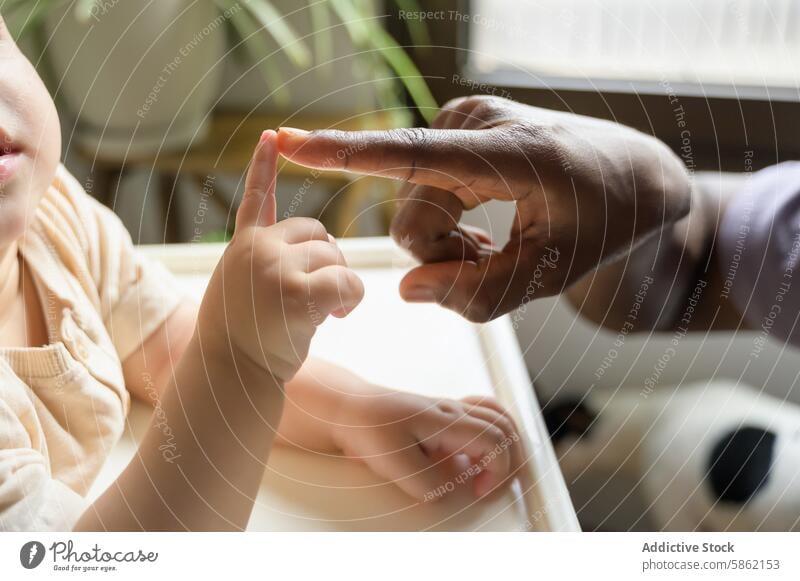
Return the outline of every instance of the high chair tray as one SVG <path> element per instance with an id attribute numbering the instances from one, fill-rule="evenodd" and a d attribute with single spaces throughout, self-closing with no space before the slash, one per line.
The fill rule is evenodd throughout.
<path id="1" fill-rule="evenodd" d="M 503 317 L 485 325 L 476 325 L 436 305 L 407 304 L 398 296 L 398 282 L 413 262 L 387 238 L 340 239 L 339 243 L 348 261 L 362 276 L 367 290 L 362 304 L 344 320 L 331 318 L 322 325 L 312 343 L 311 354 L 343 365 L 372 382 L 438 397 L 460 398 L 469 395 L 492 395 L 511 411 L 522 433 L 523 454 L 527 460 L 515 483 L 479 502 L 472 499 L 471 486 L 454 484 L 452 492 L 436 502 L 418 502 L 407 496 L 391 482 L 384 482 L 359 462 L 278 446 L 272 452 L 249 525 L 249 530 L 358 531 L 402 531 L 437 530 L 460 531 L 579 531 L 578 521 L 551 446 L 509 317 Z M 215 243 L 140 247 L 144 253 L 163 262 L 180 280 L 190 294 L 199 300 L 224 246 Z M 92 490 L 96 494 L 105 488 L 134 454 L 137 439 L 148 425 L 149 411 L 145 404 L 133 403 L 128 428 Z"/>

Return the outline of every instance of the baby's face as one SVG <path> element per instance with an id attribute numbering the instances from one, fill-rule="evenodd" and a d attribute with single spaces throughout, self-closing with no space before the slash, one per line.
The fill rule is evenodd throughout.
<path id="1" fill-rule="evenodd" d="M 7 248 L 22 235 L 42 194 L 52 182 L 60 156 L 60 129 L 56 110 L 47 90 L 30 63 L 18 49 L 0 16 L 0 252 Z"/>

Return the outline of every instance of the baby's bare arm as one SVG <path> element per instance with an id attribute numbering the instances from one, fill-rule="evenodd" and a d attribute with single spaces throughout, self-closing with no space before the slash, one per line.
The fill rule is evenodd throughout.
<path id="1" fill-rule="evenodd" d="M 139 349 L 130 355 L 123 363 L 123 369 L 126 387 L 130 394 L 136 398 L 153 405 L 159 401 L 173 376 L 180 361 L 188 347 L 196 325 L 198 312 L 198 305 L 192 302 L 184 302 L 167 318 L 168 319 L 147 338 Z"/>
<path id="2" fill-rule="evenodd" d="M 337 365 L 311 357 L 303 365 L 295 377 L 285 385 L 285 408 L 279 424 L 276 442 L 312 450 L 338 452 L 330 431 L 340 407 L 347 397 L 367 391 L 371 386 L 359 376 Z M 144 343 L 141 348 L 123 362 L 126 386 L 131 395 L 152 406 L 160 404 L 165 392 L 178 368 L 180 360 L 188 349 L 197 319 L 197 306 L 193 304 L 182 304 Z"/>
<path id="3" fill-rule="evenodd" d="M 276 224 L 275 207 L 276 152 L 274 132 L 264 132 L 248 173 L 244 198 L 237 214 L 236 231 L 211 278 L 193 326 L 191 311 L 180 310 L 146 342 L 143 351 L 127 362 L 127 376 L 151 372 L 159 380 L 169 379 L 158 409 L 134 459 L 109 489 L 87 510 L 76 525 L 76 530 L 238 530 L 246 526 L 281 415 L 285 383 L 295 375 L 306 356 L 316 325 L 330 314 L 344 316 L 360 302 L 364 288 L 357 276 L 349 270 L 321 224 L 309 219 L 292 219 Z M 181 350 L 190 324 L 195 331 L 172 373 L 176 353 L 170 353 L 172 332 L 179 339 L 174 351 Z M 314 304 L 318 317 L 309 318 L 308 304 Z M 133 378 L 132 390 L 144 388 Z"/>
<path id="4" fill-rule="evenodd" d="M 273 439 L 269 426 L 277 425 L 281 414 L 283 386 L 274 377 L 270 385 L 262 369 L 245 357 L 233 357 L 227 347 L 204 343 L 195 336 L 176 369 L 174 381 L 165 389 L 161 405 L 162 415 L 151 424 L 134 458 L 115 482 L 84 514 L 74 530 L 242 530 L 246 526 Z M 165 425 L 170 429 L 170 440 L 175 446 L 166 447 Z"/>

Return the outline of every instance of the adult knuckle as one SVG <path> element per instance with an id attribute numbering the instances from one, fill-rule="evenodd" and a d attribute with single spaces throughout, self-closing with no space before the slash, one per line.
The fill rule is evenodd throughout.
<path id="1" fill-rule="evenodd" d="M 471 298 L 466 308 L 465 316 L 470 320 L 474 322 L 486 322 L 495 318 L 498 314 L 498 305 L 497 290 L 490 284 L 484 281 L 477 289 Z"/>
<path id="2" fill-rule="evenodd" d="M 335 155 L 341 164 L 341 169 L 345 170 L 350 166 L 352 159 L 358 152 L 362 152 L 368 149 L 369 141 L 359 133 L 350 133 L 332 129 L 331 134 L 340 138 L 341 146 L 336 150 Z"/>
<path id="3" fill-rule="evenodd" d="M 492 317 L 492 310 L 484 303 L 473 300 L 469 304 L 464 307 L 462 314 L 469 321 L 475 323 L 484 323 L 489 321 Z"/>
<path id="4" fill-rule="evenodd" d="M 487 120 L 492 117 L 497 113 L 497 105 L 488 97 L 479 102 L 472 111 L 470 115 L 472 118 L 482 120 Z"/>
<path id="5" fill-rule="evenodd" d="M 473 108 L 487 101 L 490 97 L 486 95 L 471 95 L 465 99 L 460 103 L 460 108 L 463 109 L 469 108 Z"/>
<path id="6" fill-rule="evenodd" d="M 425 149 L 428 140 L 427 137 L 427 132 L 422 128 L 401 128 L 390 130 L 390 137 L 397 140 L 405 145 L 413 152 L 418 153 Z"/>
<path id="7" fill-rule="evenodd" d="M 467 97 L 459 97 L 453 98 L 449 100 L 441 107 L 441 111 L 453 110 L 464 103 L 475 97 L 469 96 Z"/>
<path id="8" fill-rule="evenodd" d="M 558 136 L 560 130 L 550 124 L 529 120 L 525 120 L 509 124 L 498 136 L 498 139 L 506 139 L 509 143 L 524 144 L 523 150 L 532 152 L 538 162 L 546 161 L 562 163 L 565 154 L 563 145 Z"/>

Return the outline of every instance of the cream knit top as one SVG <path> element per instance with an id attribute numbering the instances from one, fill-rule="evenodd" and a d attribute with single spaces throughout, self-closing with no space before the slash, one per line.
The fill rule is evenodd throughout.
<path id="1" fill-rule="evenodd" d="M 60 166 L 53 184 L 42 198 L 31 225 L 20 244 L 21 256 L 32 273 L 44 313 L 50 343 L 45 347 L 0 349 L 0 530 L 70 530 L 86 507 L 85 495 L 109 453 L 122 433 L 129 404 L 121 364 L 160 326 L 179 303 L 180 295 L 174 279 L 159 265 L 147 261 L 137 253 L 125 228 L 113 213 L 90 197 L 65 169 Z"/>

